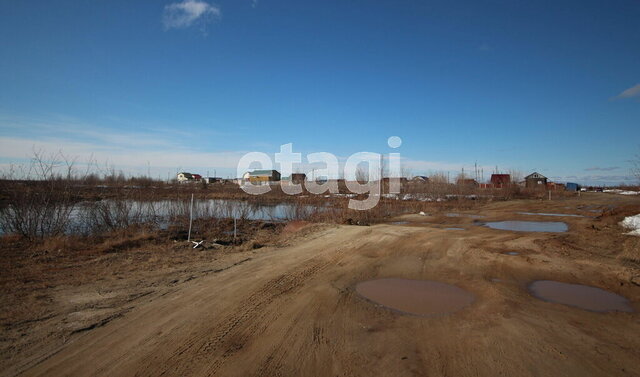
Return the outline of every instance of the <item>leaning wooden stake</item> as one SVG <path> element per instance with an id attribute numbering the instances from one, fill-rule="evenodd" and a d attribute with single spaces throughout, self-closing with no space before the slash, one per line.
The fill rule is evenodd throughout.
<path id="1" fill-rule="evenodd" d="M 194 195 L 193 193 L 191 197 L 190 212 L 190 218 L 188 236 L 188 242 L 192 241 L 190 239 L 192 227 L 193 211 L 193 207 Z"/>
<path id="2" fill-rule="evenodd" d="M 236 241 L 237 227 L 237 221 L 235 217 L 234 218 L 234 245 Z"/>

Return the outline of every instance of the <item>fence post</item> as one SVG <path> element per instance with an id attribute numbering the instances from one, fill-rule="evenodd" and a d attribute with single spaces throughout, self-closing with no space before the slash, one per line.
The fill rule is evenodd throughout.
<path id="1" fill-rule="evenodd" d="M 190 242 L 191 231 L 192 229 L 193 210 L 194 195 L 193 192 L 191 196 L 190 213 L 190 218 L 188 236 L 188 242 Z"/>
<path id="2" fill-rule="evenodd" d="M 237 220 L 234 216 L 234 245 L 236 241 L 237 228 L 237 225 L 236 224 Z"/>

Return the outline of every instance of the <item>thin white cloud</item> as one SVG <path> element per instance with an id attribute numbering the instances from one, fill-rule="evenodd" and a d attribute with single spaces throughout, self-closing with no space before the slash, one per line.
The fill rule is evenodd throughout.
<path id="1" fill-rule="evenodd" d="M 169 148 L 161 149 L 146 150 L 128 146 L 105 145 L 88 142 L 81 142 L 58 138 L 36 139 L 21 137 L 0 137 L 0 158 L 16 163 L 27 161 L 32 157 L 35 150 L 41 152 L 46 156 L 60 152 L 69 157 L 83 163 L 94 161 L 100 166 L 114 166 L 129 172 L 139 170 L 149 165 L 156 169 L 173 171 L 177 167 L 203 167 L 235 169 L 240 158 L 246 152 L 238 151 L 204 152 L 190 150 L 178 145 Z"/>
<path id="2" fill-rule="evenodd" d="M 163 16 L 163 24 L 166 29 L 180 29 L 189 27 L 197 23 L 205 24 L 216 20 L 220 18 L 222 14 L 219 7 L 200 0 L 182 0 L 184 1 L 169 4 L 165 6 Z"/>
<path id="3" fill-rule="evenodd" d="M 625 90 L 616 97 L 622 99 L 627 98 L 631 98 L 640 96 L 640 84 L 638 84 L 634 86 Z"/>

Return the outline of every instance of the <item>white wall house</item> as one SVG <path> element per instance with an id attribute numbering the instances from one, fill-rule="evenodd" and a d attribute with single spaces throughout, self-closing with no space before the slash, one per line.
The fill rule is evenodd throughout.
<path id="1" fill-rule="evenodd" d="M 192 174 L 187 172 L 181 172 L 177 174 L 177 178 L 178 182 L 184 182 L 193 180 L 194 178 Z"/>

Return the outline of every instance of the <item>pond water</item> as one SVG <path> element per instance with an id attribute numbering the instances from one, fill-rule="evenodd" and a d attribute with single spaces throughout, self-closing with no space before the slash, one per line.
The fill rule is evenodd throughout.
<path id="1" fill-rule="evenodd" d="M 549 216 L 568 217 L 584 217 L 586 216 L 574 214 L 567 214 L 547 213 L 543 213 L 523 212 L 517 212 L 517 214 L 524 215 L 530 215 L 545 216 Z"/>
<path id="2" fill-rule="evenodd" d="M 473 294 L 454 285 L 436 281 L 404 279 L 400 278 L 385 278 L 361 282 L 356 285 L 356 292 L 363 297 L 375 303 L 396 311 L 409 314 L 423 316 L 434 316 L 443 315 L 455 312 L 471 304 L 476 299 Z"/>
<path id="3" fill-rule="evenodd" d="M 297 206 L 293 203 L 261 204 L 238 200 L 214 199 L 207 199 L 203 200 L 195 200 L 193 206 L 193 213 L 194 219 L 207 217 L 226 218 L 243 218 L 251 220 L 262 220 L 269 221 L 290 219 L 305 215 L 319 209 L 313 206 Z M 107 205 L 122 206 L 128 206 L 127 211 L 132 214 L 140 214 L 151 215 L 157 218 L 165 218 L 183 215 L 188 216 L 190 209 L 190 201 L 161 200 L 144 202 L 140 201 L 124 201 L 107 200 L 100 202 Z M 73 210 L 73 216 L 80 218 L 89 211 L 92 203 L 81 203 Z"/>
<path id="4" fill-rule="evenodd" d="M 608 312 L 613 311 L 630 312 L 634 311 L 628 299 L 620 295 L 598 288 L 584 285 L 563 283 L 562 282 L 546 280 L 538 280 L 529 285 L 529 290 L 534 297 L 542 300 L 566 305 L 596 312 Z"/>
<path id="5" fill-rule="evenodd" d="M 153 223 L 164 229 L 177 217 L 188 218 L 190 211 L 190 200 L 169 200 L 147 201 L 119 200 L 103 200 L 94 202 L 82 202 L 75 204 L 64 216 L 69 219 L 65 228 L 65 233 L 72 234 L 81 234 L 96 226 L 114 224 L 130 224 Z M 307 205 L 298 205 L 294 203 L 260 204 L 247 201 L 219 199 L 195 199 L 193 206 L 193 219 L 205 218 L 262 220 L 276 222 L 304 218 L 318 211 L 327 211 L 328 207 L 318 207 Z"/>
<path id="6" fill-rule="evenodd" d="M 567 224 L 563 222 L 550 222 L 528 221 L 500 221 L 496 222 L 488 222 L 483 225 L 493 229 L 527 232 L 566 232 L 568 228 Z"/>

